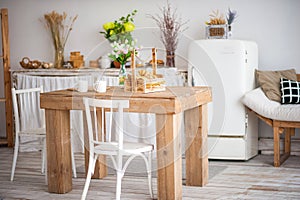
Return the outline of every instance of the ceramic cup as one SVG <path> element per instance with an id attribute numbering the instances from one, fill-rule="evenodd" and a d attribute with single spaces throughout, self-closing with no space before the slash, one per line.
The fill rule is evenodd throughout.
<path id="1" fill-rule="evenodd" d="M 88 90 L 88 81 L 84 80 L 79 80 L 76 86 L 76 90 L 79 92 L 87 92 Z"/>
<path id="2" fill-rule="evenodd" d="M 93 86 L 95 91 L 101 93 L 106 92 L 106 81 L 104 80 L 99 80 L 95 82 Z"/>

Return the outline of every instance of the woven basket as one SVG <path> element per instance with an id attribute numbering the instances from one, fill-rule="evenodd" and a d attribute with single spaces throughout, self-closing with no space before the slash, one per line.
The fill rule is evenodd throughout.
<path id="1" fill-rule="evenodd" d="M 206 27 L 206 38 L 209 39 L 227 39 L 228 37 L 228 28 L 226 24 L 222 25 L 210 25 Z"/>

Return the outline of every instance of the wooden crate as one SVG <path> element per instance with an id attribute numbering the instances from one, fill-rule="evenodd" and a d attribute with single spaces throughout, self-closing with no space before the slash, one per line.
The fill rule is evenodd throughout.
<path id="1" fill-rule="evenodd" d="M 131 74 L 128 74 L 124 84 L 124 90 L 130 92 L 135 92 L 148 93 L 152 92 L 165 91 L 166 86 L 165 83 L 165 79 L 161 76 L 157 74 L 157 78 L 151 79 L 147 79 L 143 77 L 136 77 L 136 92 L 133 87 Z"/>
<path id="2" fill-rule="evenodd" d="M 206 27 L 206 38 L 209 39 L 227 39 L 228 37 L 228 29 L 227 24 L 222 24 L 224 25 L 210 25 Z"/>

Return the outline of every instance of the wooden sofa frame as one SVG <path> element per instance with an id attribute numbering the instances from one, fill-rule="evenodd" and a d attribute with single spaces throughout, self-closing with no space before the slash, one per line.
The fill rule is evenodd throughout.
<path id="1" fill-rule="evenodd" d="M 273 146 L 274 150 L 274 165 L 275 167 L 279 167 L 290 155 L 291 149 L 291 136 L 295 136 L 295 128 L 300 128 L 300 118 L 298 122 L 292 121 L 283 121 L 271 119 L 260 115 L 254 111 L 249 109 L 251 111 L 255 113 L 259 119 L 260 119 L 273 128 L 273 137 L 274 142 Z M 281 156 L 280 151 L 280 134 L 284 134 L 284 152 Z M 300 74 L 297 74 L 297 80 L 300 81 Z"/>

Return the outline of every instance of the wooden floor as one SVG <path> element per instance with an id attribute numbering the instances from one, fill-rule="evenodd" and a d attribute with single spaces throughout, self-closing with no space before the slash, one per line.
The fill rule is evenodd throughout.
<path id="1" fill-rule="evenodd" d="M 272 156 L 260 155 L 248 161 L 209 161 L 209 166 L 210 174 L 209 183 L 204 187 L 191 187 L 183 186 L 183 199 L 270 199 L 274 200 L 293 199 L 300 199 L 300 157 L 296 156 L 292 156 L 279 168 L 272 167 Z M 50 200 L 61 199 L 80 199 L 84 184 L 83 155 L 76 153 L 76 162 L 78 178 L 73 179 L 73 190 L 66 194 L 61 195 L 48 193 L 44 175 L 40 174 L 40 154 L 36 152 L 25 153 L 20 153 L 15 175 L 15 180 L 11 183 L 10 175 L 13 152 L 13 148 L 0 147 L 0 200 L 19 199 L 37 199 Z M 135 200 L 150 199 L 146 177 L 138 176 L 125 175 L 122 185 L 122 199 L 130 199 Z M 115 177 L 111 172 L 108 177 L 102 180 L 92 180 L 88 194 L 87 199 L 114 199 L 115 185 Z M 153 178 L 154 186 L 154 194 L 157 195 L 156 184 L 156 178 Z"/>

